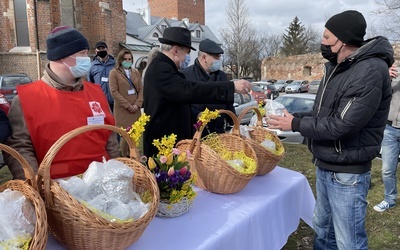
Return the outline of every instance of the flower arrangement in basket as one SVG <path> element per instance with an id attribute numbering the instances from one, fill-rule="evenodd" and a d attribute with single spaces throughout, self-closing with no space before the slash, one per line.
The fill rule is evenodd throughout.
<path id="1" fill-rule="evenodd" d="M 251 179 L 256 175 L 257 169 L 257 158 L 255 153 L 251 146 L 239 135 L 239 127 L 236 115 L 230 111 L 224 110 L 210 111 L 207 109 L 200 114 L 199 121 L 195 124 L 196 132 L 192 140 L 183 140 L 177 143 L 177 148 L 184 150 L 190 150 L 194 156 L 189 159 L 197 174 L 195 184 L 205 190 L 216 193 L 225 194 L 229 194 L 237 192 L 244 188 Z M 226 114 L 230 116 L 234 122 L 233 134 L 224 133 L 222 134 L 210 134 L 202 139 L 201 134 L 208 121 L 216 118 L 220 114 Z"/>
<path id="2" fill-rule="evenodd" d="M 188 211 L 192 204 L 192 202 L 196 195 L 191 185 L 194 181 L 194 177 L 190 171 L 189 164 L 186 157 L 191 154 L 189 151 L 182 151 L 174 147 L 177 138 L 175 134 L 168 135 L 153 141 L 153 145 L 159 150 L 158 154 L 154 157 L 142 157 L 141 161 L 145 163 L 154 174 L 160 191 L 160 202 L 157 216 L 164 217 L 176 217 Z"/>
<path id="3" fill-rule="evenodd" d="M 140 162 L 147 166 L 154 175 L 160 192 L 160 204 L 157 212 L 157 216 L 162 217 L 176 217 L 188 211 L 192 204 L 192 202 L 196 195 L 191 185 L 194 181 L 194 176 L 190 171 L 190 167 L 186 157 L 191 156 L 189 151 L 182 151 L 174 147 L 177 137 L 175 134 L 168 135 L 153 141 L 153 145 L 158 149 L 158 154 L 152 157 L 140 156 Z M 144 114 L 130 127 L 125 129 L 134 142 L 138 145 L 140 141 L 146 123 L 150 120 L 150 116 Z"/>

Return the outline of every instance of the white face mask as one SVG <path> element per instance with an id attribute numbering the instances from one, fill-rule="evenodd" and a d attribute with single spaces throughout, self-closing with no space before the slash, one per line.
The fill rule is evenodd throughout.
<path id="1" fill-rule="evenodd" d="M 79 78 L 85 76 L 89 73 L 91 66 L 91 64 L 90 57 L 79 57 L 79 56 L 75 58 L 71 56 L 69 57 L 76 59 L 76 65 L 71 67 L 66 64 L 63 62 L 69 69 L 72 74 L 75 78 Z"/>

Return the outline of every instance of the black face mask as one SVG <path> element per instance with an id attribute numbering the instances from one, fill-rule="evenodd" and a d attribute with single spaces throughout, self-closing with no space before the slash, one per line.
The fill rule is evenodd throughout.
<path id="1" fill-rule="evenodd" d="M 321 44 L 321 48 L 320 46 L 322 56 L 326 59 L 332 63 L 337 64 L 337 59 L 338 53 L 336 52 L 337 53 L 332 52 L 331 47 L 331 45 L 327 45 Z"/>
<path id="2" fill-rule="evenodd" d="M 105 58 L 107 55 L 107 51 L 103 50 L 104 51 L 98 51 L 97 54 L 100 58 Z"/>

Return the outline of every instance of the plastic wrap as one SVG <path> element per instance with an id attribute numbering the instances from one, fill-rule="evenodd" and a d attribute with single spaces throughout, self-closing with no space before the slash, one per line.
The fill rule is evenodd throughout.
<path id="1" fill-rule="evenodd" d="M 272 100 L 267 100 L 267 102 L 265 106 L 264 106 L 266 113 L 265 111 L 265 116 L 267 117 L 272 114 L 272 115 L 283 116 L 284 116 L 283 110 L 284 112 L 285 107 L 284 105 L 276 101 Z"/>
<path id="2" fill-rule="evenodd" d="M 100 162 L 92 162 L 87 170 L 83 175 L 82 179 L 76 177 L 72 177 L 67 180 L 63 179 L 58 180 L 61 186 L 71 194 L 101 216 L 111 221 L 124 221 L 139 218 L 148 212 L 150 205 L 142 202 L 140 196 L 133 191 L 133 186 L 132 179 L 134 175 L 134 171 L 122 162 L 117 160 L 112 160 Z"/>
<path id="3" fill-rule="evenodd" d="M 36 221 L 35 209 L 32 203 L 26 198 L 22 192 L 5 189 L 0 195 L 0 248 L 5 249 L 6 246 L 9 249 L 19 249 L 25 242 L 33 237 Z"/>

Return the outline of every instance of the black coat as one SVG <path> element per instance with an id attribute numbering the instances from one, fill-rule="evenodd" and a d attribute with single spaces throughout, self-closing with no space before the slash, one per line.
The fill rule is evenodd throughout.
<path id="1" fill-rule="evenodd" d="M 217 82 L 228 82 L 226 75 L 223 71 L 219 70 L 208 74 L 202 67 L 196 58 L 194 64 L 186 68 L 183 72 L 187 80 L 199 82 L 204 82 L 208 83 Z M 197 120 L 198 114 L 203 111 L 207 108 L 212 111 L 218 109 L 231 110 L 235 115 L 235 110 L 232 102 L 227 104 L 192 104 L 191 107 L 192 113 L 191 122 L 194 124 Z M 210 132 L 225 133 L 225 119 L 227 119 L 228 123 L 232 124 L 233 122 L 229 116 L 223 114 L 216 119 L 211 121 L 207 124 L 207 128 L 203 132 L 203 136 L 207 135 Z"/>
<path id="2" fill-rule="evenodd" d="M 145 129 L 143 140 L 143 148 L 145 156 L 152 156 L 157 153 L 157 149 L 152 144 L 154 139 L 159 139 L 166 135 L 173 133 L 177 135 L 177 141 L 192 138 L 192 129 L 190 104 L 197 103 L 215 103 L 220 104 L 233 103 L 234 97 L 234 86 L 233 82 L 218 82 L 211 84 L 207 84 L 185 80 L 185 76 L 179 72 L 174 62 L 163 53 L 159 53 L 154 59 L 149 66 L 144 77 L 144 112 L 150 116 L 150 120 Z"/>
<path id="3" fill-rule="evenodd" d="M 0 143 L 4 143 L 8 140 L 7 139 L 11 133 L 11 128 L 10 123 L 6 114 L 1 110 L 0 111 Z"/>
<path id="4" fill-rule="evenodd" d="M 378 37 L 361 47 L 352 55 L 338 64 L 327 63 L 324 77 L 321 82 L 316 98 L 313 112 L 309 114 L 302 113 L 296 114 L 292 122 L 293 131 L 298 131 L 304 136 L 310 138 L 308 145 L 310 150 L 313 154 L 316 166 L 336 172 L 349 173 L 364 173 L 370 170 L 372 161 L 379 153 L 384 130 L 387 120 L 391 97 L 391 85 L 388 68 L 394 61 L 392 47 L 386 38 Z"/>

